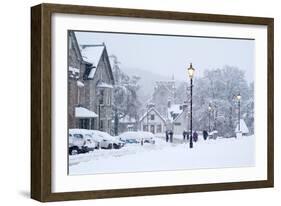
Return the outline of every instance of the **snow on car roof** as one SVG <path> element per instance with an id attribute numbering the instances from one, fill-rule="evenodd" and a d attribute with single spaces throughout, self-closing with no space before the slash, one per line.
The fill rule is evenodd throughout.
<path id="1" fill-rule="evenodd" d="M 130 132 L 125 132 L 119 135 L 120 138 L 125 139 L 138 139 L 145 138 L 143 139 L 148 138 L 152 138 L 156 137 L 150 132 L 140 131 L 128 131 Z"/>

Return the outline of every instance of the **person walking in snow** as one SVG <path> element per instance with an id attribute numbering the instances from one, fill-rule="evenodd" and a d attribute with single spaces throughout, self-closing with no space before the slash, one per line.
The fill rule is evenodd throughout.
<path id="1" fill-rule="evenodd" d="M 169 138 L 169 131 L 167 129 L 165 133 L 166 133 L 166 142 L 168 142 Z"/>
<path id="2" fill-rule="evenodd" d="M 207 140 L 208 134 L 208 133 L 205 129 L 203 132 L 203 136 L 204 140 Z"/>
<path id="3" fill-rule="evenodd" d="M 193 137 L 193 141 L 196 142 L 198 141 L 198 133 L 195 131 L 194 130 Z"/>
<path id="4" fill-rule="evenodd" d="M 184 143 L 186 138 L 187 140 L 188 133 L 185 129 L 183 132 L 183 141 Z"/>
<path id="5" fill-rule="evenodd" d="M 170 141 L 172 144 L 173 140 L 173 131 L 171 129 L 169 133 L 170 137 Z"/>

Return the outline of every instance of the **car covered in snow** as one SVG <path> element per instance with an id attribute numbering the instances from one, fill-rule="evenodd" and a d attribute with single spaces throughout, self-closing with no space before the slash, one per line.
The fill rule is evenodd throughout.
<path id="1" fill-rule="evenodd" d="M 93 140 L 98 142 L 100 147 L 100 148 L 105 149 L 118 149 L 122 148 L 125 144 L 117 138 L 110 135 L 108 133 L 96 130 L 89 130 L 89 132 L 92 136 Z"/>
<path id="2" fill-rule="evenodd" d="M 124 139 L 120 138 L 120 142 L 121 141 L 125 144 L 139 144 L 140 142 L 135 139 Z"/>
<path id="3" fill-rule="evenodd" d="M 88 133 L 87 130 L 81 129 L 69 129 L 69 149 L 69 154 L 72 155 L 83 153 L 88 153 L 86 152 L 93 151 L 97 146 L 97 144 L 93 141 L 91 137 Z"/>
<path id="4" fill-rule="evenodd" d="M 137 131 L 128 131 L 130 132 L 125 132 L 120 135 L 119 134 L 119 138 L 129 144 L 135 144 L 144 143 L 155 144 L 155 138 L 153 134 L 149 132 Z"/>

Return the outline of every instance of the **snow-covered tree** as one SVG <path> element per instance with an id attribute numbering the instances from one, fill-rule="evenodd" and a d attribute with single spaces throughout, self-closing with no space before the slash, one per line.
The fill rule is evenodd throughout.
<path id="1" fill-rule="evenodd" d="M 251 132 L 254 131 L 253 125 L 254 119 L 253 83 L 249 85 L 245 79 L 243 71 L 235 67 L 226 66 L 221 69 L 210 70 L 206 70 L 202 78 L 198 78 L 194 80 L 193 94 L 193 127 L 197 130 L 208 130 L 209 116 L 211 120 L 211 130 L 217 130 L 222 135 L 226 136 L 226 137 L 234 135 L 235 127 L 238 121 L 238 105 L 237 96 L 239 92 L 242 97 L 240 106 L 241 116 L 245 121 Z M 211 110 L 208 109 L 209 105 L 211 106 Z"/>
<path id="2" fill-rule="evenodd" d="M 113 91 L 113 107 L 114 115 L 113 113 L 114 119 L 114 134 L 117 135 L 119 126 L 118 127 L 119 121 L 119 119 L 123 118 L 125 116 L 129 116 L 127 117 L 138 119 L 138 109 L 140 105 L 140 102 L 138 98 L 138 94 L 137 94 L 140 87 L 138 83 L 140 79 L 139 77 L 135 76 L 129 76 L 122 71 L 119 66 L 120 62 L 118 62 L 117 58 L 115 55 L 111 55 L 111 58 L 113 58 L 113 69 L 112 67 L 115 83 Z"/>

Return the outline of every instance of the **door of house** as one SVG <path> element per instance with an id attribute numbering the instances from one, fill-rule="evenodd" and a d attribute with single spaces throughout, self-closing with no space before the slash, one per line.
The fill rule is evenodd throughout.
<path id="1" fill-rule="evenodd" d="M 154 134 L 155 132 L 155 127 L 156 126 L 152 125 L 150 127 L 150 132 Z"/>

